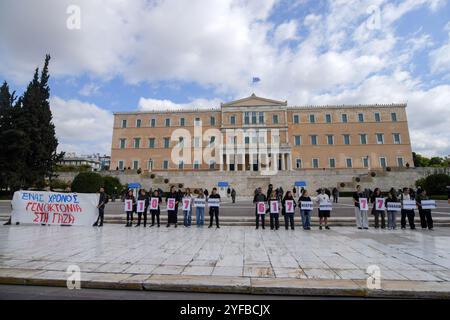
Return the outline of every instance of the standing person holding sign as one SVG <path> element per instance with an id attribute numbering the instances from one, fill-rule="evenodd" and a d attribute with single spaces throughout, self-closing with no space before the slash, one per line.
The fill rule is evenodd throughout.
<path id="1" fill-rule="evenodd" d="M 162 198 L 160 192 L 159 194 L 159 190 L 156 189 L 153 193 L 150 199 L 150 204 L 149 202 L 151 216 L 152 218 L 152 224 L 149 226 L 152 227 L 155 225 L 155 216 L 156 218 L 157 226 L 159 229 L 160 225 L 160 203 L 162 202 Z"/>
<path id="2" fill-rule="evenodd" d="M 320 188 L 320 193 L 316 198 L 316 200 L 319 206 L 318 210 L 319 216 L 319 230 L 322 230 L 322 226 L 323 222 L 325 225 L 325 229 L 329 230 L 330 228 L 328 225 L 328 219 L 330 216 L 330 210 L 324 209 L 323 206 L 326 205 L 331 205 L 331 201 L 329 195 L 324 188 Z"/>
<path id="3" fill-rule="evenodd" d="M 217 192 L 217 188 L 215 186 L 212 190 L 211 194 L 209 197 L 209 199 L 217 199 L 218 203 L 217 203 L 213 206 L 209 205 L 209 211 L 210 219 L 210 223 L 208 228 L 211 228 L 213 225 L 213 221 L 215 216 L 216 222 L 216 228 L 220 228 L 219 223 L 219 212 L 220 196 Z"/>
<path id="4" fill-rule="evenodd" d="M 375 219 L 374 227 L 377 229 L 379 228 L 379 219 L 381 215 L 381 229 L 385 229 L 385 199 L 382 197 L 380 188 L 375 188 L 370 200 L 373 205 L 372 210 L 372 215 L 374 215 Z"/>
<path id="5" fill-rule="evenodd" d="M 396 228 L 396 216 L 397 208 L 395 204 L 400 204 L 400 211 L 401 209 L 401 204 L 399 203 L 397 198 L 395 189 L 392 188 L 389 192 L 388 194 L 388 198 L 385 200 L 385 204 L 387 212 L 388 224 L 388 230 L 395 230 Z"/>
<path id="6" fill-rule="evenodd" d="M 127 217 L 126 226 L 127 227 L 131 227 L 133 219 L 133 215 L 134 209 L 136 205 L 136 200 L 133 194 L 133 190 L 129 189 L 126 195 L 125 200 L 125 209 Z"/>
<path id="7" fill-rule="evenodd" d="M 106 203 L 108 203 L 108 196 L 105 192 L 103 187 L 101 187 L 99 191 L 99 202 L 97 206 L 99 214 L 97 220 L 93 225 L 93 226 L 97 226 L 102 227 L 103 225 L 104 215 L 104 211 Z"/>
<path id="8" fill-rule="evenodd" d="M 271 193 L 268 203 L 269 204 L 270 216 L 270 226 L 271 230 L 278 230 L 279 228 L 279 216 L 280 206 L 277 195 L 275 191 L 272 191 L 272 195 Z"/>
<path id="9" fill-rule="evenodd" d="M 145 190 L 146 189 L 140 189 L 137 201 L 137 207 L 138 221 L 135 227 L 139 227 L 141 223 L 141 220 L 143 214 L 144 216 L 144 227 L 146 227 L 147 219 L 147 212 L 149 204 L 149 198 Z"/>
<path id="10" fill-rule="evenodd" d="M 296 203 L 293 196 L 291 191 L 287 191 L 282 201 L 282 214 L 284 215 L 285 223 L 285 229 L 288 230 L 290 224 L 291 230 L 294 230 L 294 218 Z"/>
<path id="11" fill-rule="evenodd" d="M 184 196 L 182 199 L 182 208 L 184 216 L 184 225 L 185 227 L 189 227 L 191 226 L 192 214 L 192 205 L 193 199 L 191 193 L 190 188 L 187 188 L 185 192 Z"/>
<path id="12" fill-rule="evenodd" d="M 401 229 L 406 229 L 406 218 L 408 218 L 409 225 L 411 230 L 414 230 L 415 228 L 414 218 L 415 216 L 414 210 L 415 206 L 415 201 L 411 199 L 410 190 L 409 188 L 405 187 L 404 189 L 403 187 L 403 192 L 400 197 L 401 203 L 402 203 L 401 218 Z"/>
<path id="13" fill-rule="evenodd" d="M 266 210 L 265 203 L 267 200 L 266 196 L 262 193 L 262 188 L 258 187 L 256 193 L 254 197 L 253 202 L 256 206 L 255 208 L 256 222 L 256 229 L 260 228 L 259 227 L 259 222 L 261 216 L 261 218 L 262 229 L 265 229 L 265 216 Z M 271 191 L 270 187 L 269 188 Z"/>
<path id="14" fill-rule="evenodd" d="M 312 205 L 312 200 L 307 190 L 306 189 L 302 189 L 302 191 L 298 201 L 300 209 L 302 224 L 304 230 L 311 230 L 311 221 Z"/>
<path id="15" fill-rule="evenodd" d="M 424 229 L 428 228 L 429 230 L 433 230 L 433 220 L 431 214 L 431 209 L 422 204 L 422 201 L 426 202 L 430 199 L 427 195 L 426 190 L 421 190 L 420 194 L 418 191 L 416 202 L 418 207 L 422 229 Z"/>
<path id="16" fill-rule="evenodd" d="M 166 197 L 166 201 L 168 214 L 168 219 L 167 226 L 165 227 L 170 227 L 170 224 L 174 224 L 175 228 L 177 227 L 177 220 L 178 204 L 179 200 L 178 193 L 179 192 L 175 191 L 175 186 L 171 186 L 170 190 Z"/>
<path id="17" fill-rule="evenodd" d="M 196 225 L 199 226 L 203 226 L 204 224 L 204 213 L 206 197 L 205 196 L 202 189 L 201 188 L 198 192 L 197 200 L 193 200 L 197 202 L 196 207 Z"/>
<path id="18" fill-rule="evenodd" d="M 363 229 L 367 230 L 368 228 L 368 200 L 365 195 L 361 190 L 361 186 L 357 184 L 356 190 L 353 194 L 353 198 L 355 209 L 356 224 L 358 228 L 359 229 Z"/>

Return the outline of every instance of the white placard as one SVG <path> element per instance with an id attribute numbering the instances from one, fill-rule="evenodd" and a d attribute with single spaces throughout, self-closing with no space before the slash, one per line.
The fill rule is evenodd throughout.
<path id="1" fill-rule="evenodd" d="M 150 200 L 150 206 L 149 204 L 150 210 L 157 210 L 158 208 L 159 202 L 159 198 L 155 197 L 152 197 Z"/>
<path id="2" fill-rule="evenodd" d="M 294 201 L 292 200 L 286 200 L 285 203 L 285 209 L 286 213 L 294 213 L 295 211 L 294 205 Z"/>
<path id="3" fill-rule="evenodd" d="M 265 214 L 266 212 L 265 213 L 266 209 L 266 205 L 265 202 L 257 202 L 257 214 L 262 215 L 260 214 Z"/>
<path id="4" fill-rule="evenodd" d="M 401 211 L 401 203 L 399 202 L 388 202 L 387 205 L 387 211 Z"/>
<path id="5" fill-rule="evenodd" d="M 301 203 L 300 209 L 303 210 L 313 210 L 313 202 L 311 201 L 301 201 L 300 205 Z"/>
<path id="6" fill-rule="evenodd" d="M 97 206 L 99 199 L 99 194 L 69 193 L 64 193 L 40 191 L 22 191 L 15 191 L 11 204 L 12 205 L 11 222 L 13 225 L 17 223 L 30 224 L 80 225 L 91 226 L 97 220 L 98 214 Z"/>
<path id="7" fill-rule="evenodd" d="M 270 213 L 276 214 L 279 213 L 279 202 L 277 201 L 270 201 Z"/>
<path id="8" fill-rule="evenodd" d="M 206 202 L 205 198 L 194 198 L 194 206 L 197 207 L 205 207 Z"/>
<path id="9" fill-rule="evenodd" d="M 176 199 L 174 198 L 168 198 L 167 201 L 167 210 L 174 211 L 175 209 L 175 205 Z"/>
<path id="10" fill-rule="evenodd" d="M 403 200 L 403 209 L 408 210 L 414 210 L 416 207 L 416 202 L 413 200 Z"/>
<path id="11" fill-rule="evenodd" d="M 436 204 L 435 200 L 422 200 L 421 203 L 422 209 L 436 209 Z"/>
<path id="12" fill-rule="evenodd" d="M 330 202 L 323 202 L 325 203 L 320 203 L 319 207 L 321 211 L 332 211 L 332 203 Z"/>
<path id="13" fill-rule="evenodd" d="M 384 211 L 386 209 L 385 206 L 385 199 L 383 198 L 375 198 L 375 210 L 380 211 Z"/>
<path id="14" fill-rule="evenodd" d="M 220 207 L 220 199 L 218 198 L 208 198 L 208 206 L 211 207 Z"/>
<path id="15" fill-rule="evenodd" d="M 360 206 L 359 207 L 361 211 L 368 211 L 368 199 L 366 198 L 360 198 L 359 200 L 359 204 Z"/>
<path id="16" fill-rule="evenodd" d="M 138 200 L 137 203 L 137 210 L 135 210 L 139 213 L 141 213 L 145 211 L 145 200 Z"/>
<path id="17" fill-rule="evenodd" d="M 183 198 L 182 201 L 183 207 L 182 205 L 182 210 L 185 211 L 190 211 L 191 209 L 191 200 L 192 202 L 191 198 Z"/>
<path id="18" fill-rule="evenodd" d="M 132 199 L 125 199 L 124 204 L 124 210 L 125 212 L 129 211 L 133 211 L 132 206 Z"/>

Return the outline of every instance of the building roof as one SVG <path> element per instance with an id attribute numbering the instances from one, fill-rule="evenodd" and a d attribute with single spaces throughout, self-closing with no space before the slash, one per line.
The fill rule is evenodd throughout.
<path id="1" fill-rule="evenodd" d="M 253 92 L 252 95 L 248 97 L 226 103 L 222 103 L 221 106 L 224 107 L 249 106 L 287 106 L 287 100 L 283 101 L 274 100 L 266 98 L 256 96 Z"/>

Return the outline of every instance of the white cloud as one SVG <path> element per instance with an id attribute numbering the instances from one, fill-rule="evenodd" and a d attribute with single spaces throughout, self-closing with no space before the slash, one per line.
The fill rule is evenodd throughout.
<path id="1" fill-rule="evenodd" d="M 274 40 L 276 45 L 277 45 L 289 40 L 294 40 L 298 39 L 297 33 L 298 25 L 296 21 L 295 20 L 291 20 L 291 21 L 278 25 L 274 33 Z"/>
<path id="2" fill-rule="evenodd" d="M 65 100 L 57 96 L 51 98 L 50 103 L 56 134 L 59 142 L 58 151 L 75 152 L 79 154 L 86 154 L 96 152 L 110 154 L 111 147 L 113 120 L 113 115 L 108 111 L 90 103 L 86 103 L 78 100 Z"/>
<path id="3" fill-rule="evenodd" d="M 175 103 L 169 100 L 162 100 L 158 99 L 146 98 L 140 97 L 138 105 L 138 110 L 143 111 L 166 110 L 183 110 L 206 109 L 215 109 L 220 108 L 221 101 L 218 99 L 206 100 L 208 99 L 195 99 L 189 102 L 185 103 Z"/>
<path id="4" fill-rule="evenodd" d="M 88 83 L 84 85 L 83 86 L 78 93 L 83 96 L 91 96 L 97 94 L 99 91 L 100 87 L 101 86 L 94 83 Z"/>
<path id="5" fill-rule="evenodd" d="M 449 42 L 437 49 L 430 52 L 429 56 L 430 58 L 430 67 L 432 72 L 435 73 L 446 73 L 450 72 L 450 42 Z"/>

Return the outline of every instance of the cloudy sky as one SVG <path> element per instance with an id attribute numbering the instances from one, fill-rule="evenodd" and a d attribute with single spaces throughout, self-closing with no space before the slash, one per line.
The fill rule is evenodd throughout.
<path id="1" fill-rule="evenodd" d="M 450 2 L 446 0 L 329 0 L 153 0 L 68 0 L 1 0 L 0 5 L 0 81 L 6 80 L 14 90 L 22 92 L 36 67 L 42 65 L 45 53 L 51 53 L 51 105 L 61 150 L 82 153 L 110 153 L 113 111 L 201 107 L 218 107 L 220 102 L 245 97 L 254 92 L 258 95 L 288 101 L 289 105 L 322 104 L 381 103 L 406 102 L 413 150 L 428 155 L 450 155 Z M 260 82 L 252 84 L 252 77 L 260 77 Z"/>

